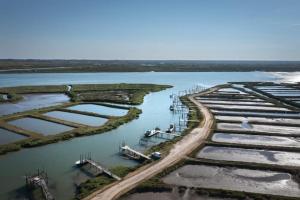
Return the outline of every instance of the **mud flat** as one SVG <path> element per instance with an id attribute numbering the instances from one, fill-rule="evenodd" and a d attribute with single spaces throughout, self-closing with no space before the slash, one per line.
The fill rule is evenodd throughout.
<path id="1" fill-rule="evenodd" d="M 254 170 L 234 168 L 227 168 L 214 166 L 198 165 L 186 165 L 182 167 L 163 178 L 164 183 L 173 185 L 190 187 L 209 188 L 242 191 L 257 193 L 279 195 L 289 196 L 296 197 L 300 197 L 299 185 L 294 181 L 289 173 L 283 173 L 272 171 Z"/>
<path id="2" fill-rule="evenodd" d="M 230 101 L 245 102 L 264 102 L 264 100 L 256 98 L 257 99 L 249 99 L 245 98 L 241 99 L 243 98 L 238 99 L 237 97 L 237 99 L 228 97 L 219 97 L 205 96 L 202 96 L 194 98 L 197 100 L 210 100 L 225 101 Z"/>
<path id="3" fill-rule="evenodd" d="M 67 112 L 57 111 L 53 111 L 51 112 L 45 113 L 44 115 L 51 117 L 56 118 L 73 122 L 86 125 L 93 126 L 100 126 L 104 124 L 107 120 L 108 119 L 97 117 L 91 116 L 79 114 Z"/>
<path id="4" fill-rule="evenodd" d="M 243 105 L 224 105 L 212 104 L 206 103 L 205 105 L 210 108 L 215 109 L 230 109 L 235 110 L 233 109 L 254 110 L 273 111 L 289 111 L 289 109 L 278 107 L 273 107 L 267 106 L 269 107 L 250 105 L 247 106 Z"/>
<path id="5" fill-rule="evenodd" d="M 202 158 L 215 160 L 236 161 L 247 162 L 252 163 L 256 163 L 273 164 L 287 166 L 295 166 L 300 167 L 300 153 L 292 152 L 277 151 L 263 150 L 251 149 L 239 148 L 223 147 L 209 146 L 205 146 L 201 151 L 197 153 L 196 158 Z"/>
<path id="6" fill-rule="evenodd" d="M 23 99 L 20 101 L 16 103 L 4 103 L 0 104 L 0 116 L 16 113 L 39 108 L 57 105 L 68 102 L 69 101 L 69 97 L 64 94 L 27 94 L 23 95 Z"/>
<path id="7" fill-rule="evenodd" d="M 214 133 L 213 138 L 212 136 L 212 141 L 216 142 L 225 143 L 245 144 L 258 145 L 276 146 L 291 147 L 300 147 L 300 138 L 290 137 L 269 136 L 257 135 L 238 134 L 230 133 Z"/>
<path id="8" fill-rule="evenodd" d="M 69 107 L 66 109 L 81 111 L 86 112 L 90 112 L 103 115 L 120 116 L 127 115 L 125 114 L 129 111 L 126 109 L 119 109 L 106 106 L 99 105 L 93 104 L 80 104 L 78 105 Z"/>
<path id="9" fill-rule="evenodd" d="M 273 112 L 267 113 L 269 112 L 254 112 L 246 111 L 242 112 L 240 111 L 222 110 L 211 109 L 211 112 L 216 115 L 225 115 L 238 116 L 261 117 L 278 118 L 295 118 L 300 119 L 300 115 L 299 113 L 289 112 L 283 113 Z"/>
<path id="10" fill-rule="evenodd" d="M 223 121 L 233 121 L 240 122 L 247 121 L 250 123 L 254 122 L 267 123 L 287 124 L 293 125 L 295 124 L 296 125 L 300 124 L 300 119 L 296 119 L 282 118 L 274 118 L 256 117 L 251 117 L 233 116 L 227 116 L 215 115 L 215 119 Z"/>
<path id="11" fill-rule="evenodd" d="M 264 133 L 268 133 L 288 134 L 294 134 L 300 135 L 300 131 L 299 127 L 285 126 L 270 125 L 254 124 L 249 124 L 248 128 L 246 128 L 242 125 L 244 124 L 236 123 L 218 123 L 217 125 L 217 129 L 220 130 L 228 130 L 253 132 Z"/>
<path id="12" fill-rule="evenodd" d="M 10 124 L 21 128 L 26 130 L 31 131 L 42 134 L 43 135 L 51 135 L 60 133 L 72 130 L 74 128 L 72 127 L 66 126 L 64 125 L 51 122 L 34 118 L 27 117 L 23 118 L 7 122 Z"/>
<path id="13" fill-rule="evenodd" d="M 250 102 L 244 101 L 240 102 L 236 101 L 232 101 L 228 100 L 229 101 L 217 100 L 201 100 L 201 103 L 207 104 L 211 104 L 228 105 L 246 105 L 263 106 L 273 106 L 274 104 L 266 102 L 258 102 L 248 101 Z"/>
<path id="14" fill-rule="evenodd" d="M 21 135 L 20 135 L 16 133 L 3 129 L 0 128 L 0 145 L 5 144 L 12 143 L 10 142 L 15 142 L 19 140 L 25 139 L 28 137 Z"/>

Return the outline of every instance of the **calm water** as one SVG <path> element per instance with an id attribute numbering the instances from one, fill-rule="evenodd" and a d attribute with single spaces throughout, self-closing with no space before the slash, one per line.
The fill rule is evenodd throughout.
<path id="1" fill-rule="evenodd" d="M 128 110 L 126 109 L 119 109 L 105 106 L 93 104 L 80 104 L 82 105 L 77 105 L 66 108 L 68 109 L 82 111 L 95 113 L 98 114 L 106 115 L 117 116 L 122 116 L 127 114 Z"/>
<path id="2" fill-rule="evenodd" d="M 46 113 L 44 115 L 51 117 L 60 119 L 73 122 L 82 124 L 92 126 L 100 126 L 106 122 L 108 120 L 103 118 L 91 116 L 79 114 L 66 112 L 58 111 L 54 111 Z"/>
<path id="3" fill-rule="evenodd" d="M 20 135 L 10 131 L 3 129 L 0 128 L 0 145 L 3 144 L 5 144 L 17 141 L 18 140 L 25 139 L 26 137 L 27 136 Z"/>
<path id="4" fill-rule="evenodd" d="M 25 149 L 21 151 L 8 154 L 0 157 L 0 199 L 16 199 L 17 193 L 21 199 L 22 195 L 18 193 L 24 184 L 24 174 L 28 172 L 32 172 L 37 168 L 45 168 L 50 178 L 50 188 L 55 197 L 60 200 L 70 199 L 73 195 L 75 189 L 74 183 L 78 178 L 79 171 L 73 168 L 74 162 L 79 159 L 79 155 L 83 153 L 91 152 L 93 158 L 108 167 L 122 164 L 123 165 L 132 166 L 137 164 L 133 161 L 128 160 L 121 158 L 118 154 L 118 146 L 124 140 L 131 146 L 139 150 L 144 150 L 138 143 L 140 138 L 147 129 L 151 129 L 157 126 L 164 130 L 168 127 L 170 123 L 178 121 L 178 118 L 169 111 L 170 100 L 169 95 L 178 91 L 190 88 L 198 83 L 208 87 L 230 81 L 272 81 L 278 79 L 271 74 L 258 72 L 242 73 L 220 73 L 216 72 L 202 73 L 152 73 L 90 73 L 48 74 L 0 74 L 0 86 L 28 85 L 51 84 L 101 83 L 145 83 L 168 84 L 173 85 L 174 88 L 159 92 L 147 95 L 143 104 L 139 106 L 143 111 L 139 118 L 112 131 L 103 134 L 85 137 L 77 138 L 67 141 L 40 147 L 29 149 Z"/>
<path id="5" fill-rule="evenodd" d="M 26 111 L 28 110 L 40 108 L 47 106 L 51 106 L 60 104 L 61 103 L 67 102 L 69 101 L 69 97 L 63 94 L 24 94 L 22 100 L 16 103 L 8 103 L 0 104 L 0 116 L 2 115 L 6 115 L 18 112 Z M 0 86 L 3 87 L 3 85 Z"/>
<path id="6" fill-rule="evenodd" d="M 26 130 L 31 131 L 45 135 L 51 135 L 60 133 L 68 131 L 74 129 L 71 127 L 60 124 L 47 121 L 39 119 L 27 117 L 19 119 L 16 120 L 10 121 L 8 123 Z"/>

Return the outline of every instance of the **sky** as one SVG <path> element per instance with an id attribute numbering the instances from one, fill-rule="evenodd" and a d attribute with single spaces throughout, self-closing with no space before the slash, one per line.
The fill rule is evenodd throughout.
<path id="1" fill-rule="evenodd" d="M 300 0 L 0 0 L 0 58 L 39 59 L 93 59 L 168 60 L 295 60 L 300 60 Z"/>

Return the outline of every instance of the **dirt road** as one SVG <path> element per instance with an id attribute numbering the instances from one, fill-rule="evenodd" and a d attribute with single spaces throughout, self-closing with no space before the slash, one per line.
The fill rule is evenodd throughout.
<path id="1" fill-rule="evenodd" d="M 128 177 L 108 188 L 104 190 L 97 191 L 84 200 L 112 200 L 116 199 L 125 193 L 137 186 L 139 183 L 152 177 L 181 160 L 195 149 L 202 143 L 203 143 L 208 136 L 212 127 L 213 123 L 213 117 L 206 107 L 205 107 L 200 103 L 195 100 L 194 95 L 189 97 L 190 100 L 196 104 L 202 113 L 204 120 L 201 127 L 200 126 L 192 130 L 192 132 L 184 137 L 178 142 L 173 147 L 168 155 L 157 163 L 146 168 L 133 175 Z"/>

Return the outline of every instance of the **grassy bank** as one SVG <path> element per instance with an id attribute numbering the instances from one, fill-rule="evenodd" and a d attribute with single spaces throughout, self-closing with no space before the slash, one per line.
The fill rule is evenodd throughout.
<path id="1" fill-rule="evenodd" d="M 80 184 L 77 188 L 77 193 L 75 198 L 73 198 L 77 200 L 82 199 L 87 196 L 93 192 L 102 188 L 114 182 L 115 180 L 112 178 L 105 175 L 99 175 L 99 176 L 92 178 L 83 183 Z M 124 177 L 131 172 L 132 172 L 140 166 L 133 167 L 117 166 L 114 167 L 110 169 L 110 171 L 118 176 L 122 178 Z"/>

